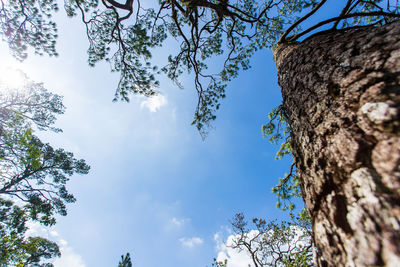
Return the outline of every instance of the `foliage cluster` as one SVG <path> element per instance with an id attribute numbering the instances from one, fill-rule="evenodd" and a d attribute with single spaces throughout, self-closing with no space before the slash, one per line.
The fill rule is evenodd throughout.
<path id="1" fill-rule="evenodd" d="M 121 260 L 118 265 L 118 267 L 131 267 L 133 266 L 131 260 L 130 255 L 128 252 L 125 256 L 123 255 L 121 256 Z"/>
<path id="2" fill-rule="evenodd" d="M 25 234 L 28 228 L 27 225 L 29 218 L 25 209 L 18 206 L 9 200 L 0 199 L 0 266 L 12 266 L 20 267 L 27 266 L 48 267 L 52 266 L 52 263 L 45 261 L 61 255 L 58 245 L 53 242 L 41 237 L 26 237 Z"/>
<path id="3" fill-rule="evenodd" d="M 243 251 L 249 255 L 255 267 L 268 266 L 284 266 L 288 267 L 295 266 L 313 266 L 313 248 L 311 240 L 311 226 L 309 218 L 293 217 L 291 222 L 283 221 L 279 223 L 273 221 L 267 222 L 263 219 L 256 218 L 252 220 L 253 225 L 250 230 L 244 216 L 241 212 L 235 216 L 231 223 L 233 231 L 233 238 L 227 246 L 232 248 L 239 252 Z M 220 266 L 218 267 L 228 266 L 229 260 L 222 262 L 215 260 L 213 266 Z"/>
<path id="4" fill-rule="evenodd" d="M 41 83 L 30 81 L 26 76 L 22 75 L 25 80 L 23 87 L 18 89 L 7 87 L 7 84 L 1 84 L 0 97 L 0 252 L 0 262 L 5 265 L 27 266 L 33 264 L 37 266 L 52 266 L 51 263 L 40 263 L 41 259 L 48 259 L 60 255 L 59 247 L 55 243 L 40 237 L 25 237 L 28 223 L 38 222 L 48 227 L 56 223 L 55 214 L 67 215 L 66 203 L 75 202 L 75 197 L 66 190 L 66 184 L 72 174 L 88 174 L 89 166 L 82 160 L 75 159 L 72 153 L 60 148 L 56 149 L 47 143 L 43 143 L 39 137 L 35 134 L 35 130 L 61 132 L 61 130 L 53 126 L 57 115 L 65 112 L 61 97 L 46 90 Z"/>
<path id="5" fill-rule="evenodd" d="M 331 25 L 328 31 L 381 25 L 400 18 L 398 1 L 370 0 L 360 1 L 348 0 L 340 15 L 319 22 L 306 29 L 301 29 L 300 24 L 312 15 L 325 4 L 328 0 L 274 0 L 256 1 L 250 0 L 238 1 L 216 0 L 160 0 L 158 7 L 150 7 L 140 1 L 126 0 L 124 4 L 113 0 L 64 0 L 64 9 L 69 17 L 80 16 L 86 28 L 86 34 L 89 41 L 88 58 L 89 65 L 93 66 L 98 62 L 104 60 L 110 63 L 111 70 L 120 73 L 120 81 L 117 87 L 115 98 L 128 101 L 130 93 L 151 96 L 157 93 L 158 82 L 155 76 L 162 71 L 180 87 L 179 77 L 186 71 L 194 74 L 194 86 L 198 95 L 198 101 L 194 116 L 193 123 L 204 136 L 210 122 L 216 118 L 216 112 L 220 106 L 220 102 L 226 95 L 226 83 L 238 76 L 240 70 L 250 69 L 250 57 L 261 48 L 271 48 L 278 42 L 293 42 L 311 34 L 321 27 Z M 1 0 L 0 17 L 0 33 L 18 59 L 25 59 L 28 47 L 33 47 L 36 53 L 43 54 L 56 55 L 55 45 L 57 28 L 52 18 L 53 13 L 59 9 L 56 0 L 38 1 Z M 161 46 L 169 35 L 180 42 L 176 54 L 168 56 L 168 63 L 160 69 L 151 63 L 152 49 Z M 208 70 L 209 59 L 221 56 L 224 60 L 219 71 Z"/>
<path id="6" fill-rule="evenodd" d="M 0 90 L 0 164 L 1 168 L 0 175 L 0 195 L 15 199 L 24 205 L 32 220 L 36 220 L 46 225 L 51 225 L 55 223 L 54 214 L 66 215 L 66 203 L 74 202 L 75 198 L 67 190 L 65 184 L 74 173 L 83 174 L 88 173 L 89 167 L 84 160 L 78 160 L 74 158 L 72 153 L 61 149 L 54 149 L 50 144 L 42 142 L 39 137 L 34 134 L 35 129 L 46 131 L 62 131 L 54 127 L 55 115 L 64 113 L 64 107 L 60 96 L 50 93 L 39 83 L 28 81 L 22 90 Z"/>
<path id="7" fill-rule="evenodd" d="M 264 137 L 268 137 L 269 142 L 273 144 L 280 144 L 280 148 L 276 155 L 275 159 L 281 159 L 287 155 L 291 155 L 292 151 L 291 138 L 291 132 L 287 117 L 281 105 L 273 110 L 268 114 L 268 120 L 267 124 L 263 125 L 261 129 Z M 295 208 L 293 198 L 302 198 L 301 193 L 298 176 L 296 174 L 296 169 L 293 161 L 289 173 L 284 175 L 284 178 L 279 178 L 276 186 L 272 188 L 272 191 L 278 198 L 276 205 L 278 209 L 293 211 Z"/>

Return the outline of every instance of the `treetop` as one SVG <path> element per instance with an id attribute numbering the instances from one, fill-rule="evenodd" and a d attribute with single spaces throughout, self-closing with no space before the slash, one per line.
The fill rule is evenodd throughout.
<path id="1" fill-rule="evenodd" d="M 245 0 L 240 1 L 218 0 L 160 0 L 157 7 L 149 6 L 147 2 L 136 0 L 117 1 L 113 0 L 64 0 L 64 9 L 69 17 L 80 16 L 85 28 L 89 43 L 88 54 L 88 64 L 93 67 L 97 62 L 104 60 L 110 63 L 111 71 L 118 72 L 120 76 L 114 99 L 128 101 L 131 94 L 150 96 L 157 94 L 159 85 L 156 76 L 161 73 L 165 74 L 181 88 L 180 77 L 185 72 L 192 73 L 194 84 L 198 97 L 193 123 L 203 136 L 207 133 L 207 127 L 216 117 L 216 112 L 220 106 L 221 99 L 225 98 L 227 83 L 237 76 L 241 70 L 250 69 L 250 57 L 259 49 L 272 48 L 277 42 L 295 42 L 311 36 L 332 31 L 344 31 L 377 26 L 392 22 L 400 17 L 398 1 L 382 0 L 350 0 L 339 3 L 344 6 L 340 13 L 319 22 L 302 30 L 302 24 L 320 10 L 329 1 L 325 0 L 267 0 L 263 1 Z M 41 1 L 7 1 L 1 0 L 2 6 L 0 10 L 0 32 L 17 58 L 23 60 L 27 54 L 27 48 L 32 47 L 37 54 L 57 55 L 55 44 L 57 36 L 56 24 L 52 20 L 52 14 L 60 8 L 55 0 Z M 152 64 L 152 49 L 162 46 L 168 36 L 178 40 L 179 46 L 175 54 L 171 54 L 166 65 L 160 68 Z M 222 59 L 219 71 L 209 67 L 211 60 L 216 57 Z"/>

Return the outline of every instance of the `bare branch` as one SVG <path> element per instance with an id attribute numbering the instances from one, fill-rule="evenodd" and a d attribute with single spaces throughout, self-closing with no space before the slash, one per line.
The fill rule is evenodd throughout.
<path id="1" fill-rule="evenodd" d="M 311 16 L 320 8 L 324 5 L 327 0 L 322 0 L 319 4 L 308 13 L 304 16 L 302 17 L 290 26 L 283 34 L 278 42 L 283 42 L 291 31 L 297 27 L 300 23 L 304 21 Z"/>

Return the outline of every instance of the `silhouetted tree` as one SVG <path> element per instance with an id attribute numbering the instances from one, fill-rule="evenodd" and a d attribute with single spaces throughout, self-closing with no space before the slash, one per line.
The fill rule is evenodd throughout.
<path id="1" fill-rule="evenodd" d="M 118 267 L 132 267 L 132 263 L 131 260 L 130 255 L 128 252 L 125 256 L 123 255 L 121 256 L 121 260 L 118 265 Z"/>
<path id="2" fill-rule="evenodd" d="M 61 129 L 53 127 L 57 114 L 62 114 L 64 110 L 61 97 L 47 91 L 42 84 L 30 81 L 24 74 L 20 76 L 25 82 L 20 89 L 12 88 L 5 83 L 0 83 L 0 266 L 38 266 L 49 267 L 53 265 L 45 260 L 61 256 L 58 244 L 41 237 L 26 236 L 27 222 L 37 221 L 45 225 L 52 225 L 56 222 L 54 214 L 67 215 L 66 204 L 76 201 L 74 196 L 67 191 L 66 184 L 72 174 L 88 174 L 89 167 L 84 160 L 74 159 L 73 154 L 62 149 L 54 149 L 50 144 L 44 143 L 34 134 L 35 130 L 60 132 Z"/>
<path id="3" fill-rule="evenodd" d="M 50 144 L 44 143 L 34 134 L 35 129 L 39 130 L 60 132 L 62 130 L 53 127 L 57 114 L 62 114 L 64 110 L 61 97 L 47 91 L 42 84 L 26 80 L 24 87 L 19 90 L 3 87 L 0 93 L 0 164 L 1 168 L 0 177 L 0 196 L 18 200 L 32 220 L 36 220 L 46 225 L 51 225 L 55 223 L 54 214 L 66 215 L 66 208 L 65 203 L 75 202 L 74 196 L 68 192 L 65 185 L 71 175 L 88 173 L 89 167 L 84 160 L 78 160 L 74 158 L 72 153 L 61 149 L 54 149 Z"/>

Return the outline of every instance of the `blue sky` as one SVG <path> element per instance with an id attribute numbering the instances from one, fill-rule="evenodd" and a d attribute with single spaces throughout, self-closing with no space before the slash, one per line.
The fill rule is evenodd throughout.
<path id="1" fill-rule="evenodd" d="M 210 266 L 218 251 L 218 243 L 215 239 L 216 234 L 223 239 L 229 235 L 229 221 L 237 212 L 244 212 L 248 218 L 262 217 L 268 220 L 285 218 L 286 214 L 275 208 L 276 199 L 270 190 L 290 167 L 291 158 L 279 161 L 273 159 L 278 148 L 262 138 L 261 125 L 266 122 L 266 114 L 280 104 L 281 98 L 271 51 L 265 50 L 259 52 L 252 58 L 250 70 L 241 73 L 240 77 L 228 85 L 227 94 L 208 137 L 203 141 L 195 128 L 190 125 L 195 107 L 196 97 L 189 77 L 183 77 L 185 89 L 180 90 L 164 77 L 160 77 L 162 97 L 151 100 L 140 97 L 133 97 L 130 103 L 112 102 L 119 75 L 110 73 L 108 65 L 103 63 L 93 68 L 88 67 L 86 54 L 87 44 L 83 26 L 78 19 L 66 19 L 62 11 L 56 17 L 59 28 L 58 52 L 60 56 L 56 58 L 31 56 L 22 64 L 14 62 L 3 43 L 0 47 L 1 64 L 22 68 L 34 81 L 43 81 L 47 89 L 64 96 L 64 103 L 67 108 L 66 113 L 58 118 L 57 125 L 65 131 L 61 134 L 41 133 L 42 138 L 57 147 L 62 147 L 85 159 L 91 167 L 90 175 L 72 177 L 68 187 L 77 198 L 77 202 L 68 206 L 68 216 L 59 218 L 55 227 L 46 231 L 35 226 L 35 230 L 59 242 L 64 252 L 64 257 L 56 262 L 58 267 L 77 266 L 116 266 L 122 253 L 130 252 L 135 266 L 146 267 Z M 163 47 L 157 54 L 156 59 L 174 49 L 169 41 L 170 47 Z"/>

